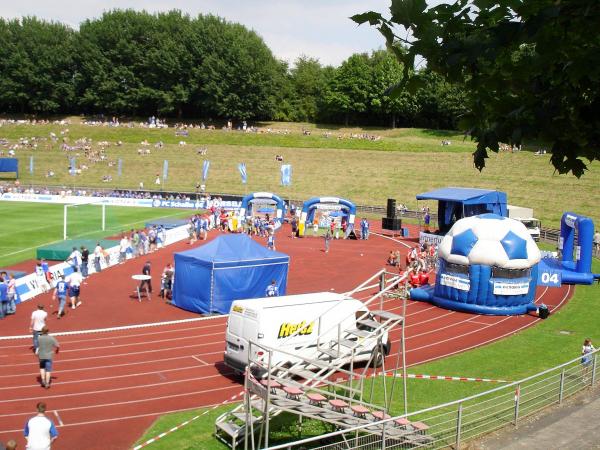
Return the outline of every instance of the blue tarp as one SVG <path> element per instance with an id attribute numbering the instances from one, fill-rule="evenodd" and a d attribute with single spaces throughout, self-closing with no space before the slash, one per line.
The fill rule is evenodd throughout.
<path id="1" fill-rule="evenodd" d="M 210 242 L 197 248 L 175 254 L 175 277 L 173 291 L 173 304 L 183 309 L 200 313 L 216 313 L 227 314 L 233 301 L 239 299 L 258 298 L 265 297 L 265 290 L 272 280 L 276 281 L 280 295 L 285 295 L 289 262 L 289 256 L 282 253 L 269 250 L 243 234 L 222 235 Z"/>
<path id="2" fill-rule="evenodd" d="M 456 221 L 464 217 L 468 217 L 488 213 L 492 213 L 502 217 L 508 217 L 507 202 L 507 197 L 506 192 L 472 188 L 448 187 L 416 195 L 417 200 L 438 200 L 438 224 L 441 233 L 446 233 Z"/>
<path id="3" fill-rule="evenodd" d="M 18 178 L 18 160 L 15 158 L 0 158 L 0 173 L 7 172 L 15 172 Z"/>

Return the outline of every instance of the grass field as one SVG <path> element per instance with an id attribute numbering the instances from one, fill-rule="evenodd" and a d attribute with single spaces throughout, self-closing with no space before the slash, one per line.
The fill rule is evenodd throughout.
<path id="1" fill-rule="evenodd" d="M 0 229 L 0 267 L 5 267 L 21 261 L 35 258 L 36 250 L 41 245 L 62 241 L 63 237 L 63 205 L 35 203 L 13 202 L 0 202 L 0 217 L 2 217 L 2 225 Z M 68 231 L 68 238 L 85 238 L 94 239 L 102 237 L 111 236 L 130 229 L 142 227 L 148 220 L 160 218 L 175 218 L 186 217 L 190 216 L 190 211 L 167 209 L 106 206 L 106 229 L 102 232 L 101 221 L 101 207 L 88 205 L 75 208 L 69 208 Z"/>
<path id="2" fill-rule="evenodd" d="M 556 174 L 549 161 L 549 155 L 537 156 L 528 151 L 492 154 L 484 171 L 480 173 L 473 167 L 471 154 L 475 145 L 458 134 L 418 129 L 377 130 L 347 129 L 332 130 L 332 137 L 326 138 L 321 135 L 327 128 L 320 129 L 304 124 L 264 124 L 275 129 L 289 128 L 291 134 L 251 134 L 236 132 L 191 130 L 188 138 L 176 137 L 174 129 L 150 130 L 138 128 L 111 128 L 70 125 L 68 133 L 71 145 L 77 138 L 86 137 L 97 141 L 124 142 L 121 148 L 111 144 L 106 150 L 109 161 L 123 160 L 123 176 L 118 178 L 116 164 L 109 168 L 107 161 L 89 165 L 82 154 L 67 154 L 44 140 L 36 150 L 23 148 L 16 151 L 21 163 L 21 184 L 138 188 L 140 181 L 147 188 L 154 189 L 155 176 L 162 173 L 163 160 L 169 160 L 169 176 L 165 189 L 193 191 L 201 176 L 202 160 L 211 160 L 207 191 L 239 194 L 260 191 L 272 191 L 286 198 L 304 199 L 314 196 L 332 195 L 347 198 L 359 204 L 384 205 L 387 198 L 394 198 L 410 207 L 416 207 L 415 194 L 448 185 L 506 190 L 510 204 L 533 207 L 536 215 L 547 226 L 557 227 L 563 211 L 571 210 L 591 217 L 600 224 L 600 188 L 600 163 L 591 164 L 590 169 L 582 179 Z M 0 130 L 0 137 L 15 142 L 18 138 L 37 136 L 47 138 L 52 130 L 58 135 L 63 127 L 56 125 L 5 125 Z M 292 187 L 280 187 L 279 163 L 273 159 L 280 154 L 293 168 Z M 69 156 L 76 156 L 78 164 L 88 164 L 89 168 L 80 175 L 70 176 L 67 172 Z M 335 135 L 367 132 L 383 137 L 378 141 L 335 137 Z M 164 149 L 156 149 L 150 144 L 151 154 L 141 156 L 136 152 L 144 138 L 151 144 L 161 141 L 165 143 Z M 248 185 L 241 184 L 237 166 L 239 162 L 247 163 Z M 35 156 L 35 171 L 33 175 L 28 173 L 30 155 Z M 313 129 L 311 136 L 303 136 L 300 131 L 301 126 Z M 208 156 L 197 155 L 197 149 L 201 146 L 208 148 Z M 103 175 L 112 175 L 113 183 L 102 183 Z M 43 176 L 50 168 L 57 174 L 52 179 Z M 441 139 L 451 139 L 452 146 L 440 146 Z M 188 142 L 186 146 L 176 145 L 181 140 Z"/>
<path id="3" fill-rule="evenodd" d="M 600 340 L 600 331 L 597 325 L 600 318 L 600 310 L 597 306 L 597 286 L 578 286 L 574 296 L 562 309 L 545 321 L 503 340 L 457 355 L 411 368 L 408 373 L 425 373 L 430 374 L 517 380 L 554 366 L 578 356 L 584 339 L 589 336 L 594 342 Z M 480 383 L 434 381 L 409 379 L 408 384 L 408 403 L 410 411 L 416 411 L 435 405 L 465 397 L 498 386 Z M 211 412 L 189 425 L 154 443 L 151 448 L 159 450 L 189 450 L 193 449 L 222 450 L 228 448 L 213 437 L 214 421 L 219 414 L 232 408 L 228 405 Z M 184 421 L 203 413 L 204 409 L 162 416 L 137 443 L 142 442 Z M 273 438 L 295 436 L 296 418 L 280 416 L 272 423 Z M 303 423 L 303 436 L 319 435 L 332 429 L 324 430 L 320 423 Z M 397 394 L 391 411 L 396 414 L 402 414 L 402 396 Z M 594 259 L 593 272 L 600 273 L 600 261 Z"/>

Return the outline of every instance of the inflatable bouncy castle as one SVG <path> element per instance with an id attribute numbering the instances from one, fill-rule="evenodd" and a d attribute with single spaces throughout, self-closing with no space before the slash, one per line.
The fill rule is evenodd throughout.
<path id="1" fill-rule="evenodd" d="M 492 315 L 512 315 L 523 314 L 536 309 L 534 302 L 537 283 L 537 272 L 541 254 L 526 228 L 521 222 L 494 214 L 484 214 L 458 220 L 443 239 L 438 249 L 439 265 L 435 287 L 413 289 L 410 294 L 412 299 L 428 301 L 441 307 L 454 310 Z"/>

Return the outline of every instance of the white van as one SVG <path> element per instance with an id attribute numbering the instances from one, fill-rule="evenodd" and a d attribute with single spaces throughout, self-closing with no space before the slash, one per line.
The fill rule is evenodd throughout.
<path id="1" fill-rule="evenodd" d="M 315 293 L 245 300 L 236 300 L 232 303 L 227 324 L 224 360 L 225 364 L 237 371 L 245 371 L 249 355 L 249 341 L 263 346 L 283 350 L 290 353 L 297 353 L 299 357 L 314 358 L 318 342 L 320 347 L 331 347 L 338 339 L 338 323 L 341 331 L 353 329 L 373 331 L 362 323 L 357 323 L 357 319 L 361 317 L 370 310 L 361 302 L 345 295 L 329 292 Z M 368 361 L 377 345 L 376 339 L 364 338 L 355 336 L 347 339 L 364 343 L 354 355 L 354 361 Z M 271 366 L 280 363 L 295 362 L 299 360 L 284 353 L 274 351 Z M 382 338 L 384 354 L 388 355 L 391 349 L 391 343 L 386 331 Z M 259 348 L 253 347 L 253 361 L 264 356 Z M 369 317 L 365 320 L 372 323 L 374 319 Z M 289 339 L 297 330 L 301 330 Z M 267 363 L 266 356 L 262 360 Z"/>

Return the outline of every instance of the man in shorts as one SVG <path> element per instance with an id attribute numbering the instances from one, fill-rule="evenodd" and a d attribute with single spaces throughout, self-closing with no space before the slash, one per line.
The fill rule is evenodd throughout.
<path id="1" fill-rule="evenodd" d="M 82 304 L 80 300 L 80 288 L 83 281 L 83 277 L 77 268 L 74 268 L 72 273 L 67 276 L 65 280 L 69 286 L 70 305 L 72 309 L 74 309 Z"/>
<path id="2" fill-rule="evenodd" d="M 59 307 L 57 317 L 58 320 L 65 314 L 64 311 L 66 303 L 66 299 L 68 292 L 68 285 L 64 279 L 64 275 L 61 274 L 59 279 L 55 286 L 55 290 L 53 296 L 54 300 L 58 299 L 59 303 Z"/>
<path id="3" fill-rule="evenodd" d="M 41 331 L 38 341 L 38 353 L 41 382 L 42 387 L 49 389 L 51 382 L 51 377 L 53 358 L 54 353 L 58 353 L 60 346 L 56 339 L 48 334 L 48 329 L 45 325 Z"/>

